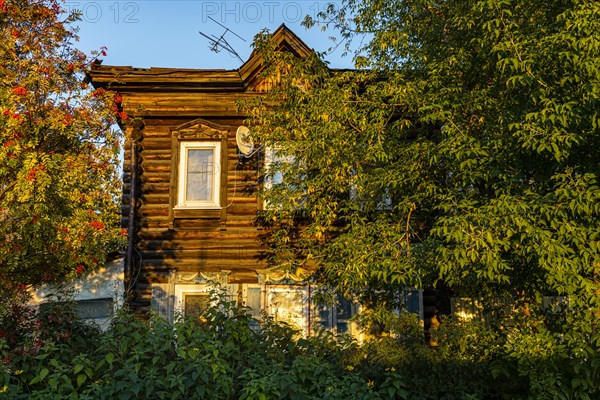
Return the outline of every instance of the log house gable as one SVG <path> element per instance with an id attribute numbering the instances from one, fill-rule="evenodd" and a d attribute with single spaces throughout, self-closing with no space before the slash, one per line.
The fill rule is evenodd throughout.
<path id="1" fill-rule="evenodd" d="M 247 61 L 239 68 L 239 73 L 247 92 L 264 92 L 273 84 L 270 82 L 265 82 L 260 74 L 264 68 L 264 59 L 254 50 Z M 271 36 L 271 40 L 275 41 L 278 50 L 283 51 L 289 51 L 297 57 L 302 58 L 307 57 L 314 52 L 297 36 L 283 23 Z"/>

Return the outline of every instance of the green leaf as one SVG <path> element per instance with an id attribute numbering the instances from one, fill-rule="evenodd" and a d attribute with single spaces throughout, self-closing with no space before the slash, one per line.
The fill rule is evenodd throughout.
<path id="1" fill-rule="evenodd" d="M 78 388 L 82 386 L 83 384 L 87 380 L 87 376 L 84 374 L 79 374 L 77 377 L 77 386 Z"/>
<path id="2" fill-rule="evenodd" d="M 44 378 L 48 375 L 49 371 L 47 368 L 42 368 L 39 373 L 38 375 L 37 375 L 31 380 L 30 385 L 32 385 L 40 382 L 44 380 Z"/>

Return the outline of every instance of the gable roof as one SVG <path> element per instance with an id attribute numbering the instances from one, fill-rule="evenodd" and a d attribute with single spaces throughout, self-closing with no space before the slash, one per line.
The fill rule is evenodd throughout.
<path id="1" fill-rule="evenodd" d="M 314 51 L 307 46 L 299 37 L 284 24 L 282 24 L 271 36 L 271 40 L 275 41 L 277 50 L 282 51 L 289 51 L 297 57 L 302 58 L 308 57 Z M 246 87 L 252 87 L 258 76 L 264 68 L 263 61 L 263 57 L 255 50 L 254 50 L 247 61 L 239 68 L 239 74 Z"/>
<path id="2" fill-rule="evenodd" d="M 258 82 L 258 76 L 263 69 L 263 59 L 255 49 L 248 59 L 240 68 L 232 70 L 218 69 L 192 69 L 170 68 L 137 68 L 129 66 L 117 66 L 93 64 L 86 77 L 95 87 L 109 87 L 115 89 L 133 91 L 166 91 L 173 92 L 184 91 L 188 92 L 229 91 L 239 92 L 253 88 Z M 303 41 L 283 23 L 272 35 L 272 39 L 275 40 L 278 50 L 291 52 L 298 57 L 306 57 L 313 52 Z"/>

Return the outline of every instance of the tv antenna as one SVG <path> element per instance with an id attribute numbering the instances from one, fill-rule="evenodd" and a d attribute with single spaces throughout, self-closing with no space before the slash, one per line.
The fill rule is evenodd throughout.
<path id="1" fill-rule="evenodd" d="M 211 34 L 210 36 L 203 33 L 204 32 L 199 31 L 200 34 L 209 40 L 209 49 L 214 52 L 218 53 L 222 50 L 226 51 L 233 56 L 237 57 L 242 63 L 244 61 L 240 56 L 228 42 L 225 38 L 225 34 L 229 33 L 233 34 L 244 42 L 247 41 L 211 17 L 207 16 L 209 19 L 225 29 L 225 30 L 220 37 Z"/>

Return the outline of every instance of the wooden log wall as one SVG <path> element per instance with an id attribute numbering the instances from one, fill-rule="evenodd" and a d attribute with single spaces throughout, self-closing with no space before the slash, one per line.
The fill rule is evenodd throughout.
<path id="1" fill-rule="evenodd" d="M 251 159 L 239 158 L 234 133 L 245 120 L 237 110 L 237 101 L 249 99 L 257 94 L 245 92 L 238 75 L 238 86 L 228 77 L 219 87 L 213 75 L 203 76 L 205 87 L 201 87 L 201 79 L 192 72 L 188 73 L 194 86 L 182 92 L 180 79 L 165 86 L 163 77 L 146 74 L 141 84 L 136 73 L 133 79 L 123 71 L 120 84 L 112 84 L 111 89 L 119 91 L 122 98 L 122 109 L 132 118 L 142 118 L 141 136 L 137 142 L 137 175 L 135 249 L 131 280 L 135 283 L 133 306 L 139 310 L 147 310 L 151 303 L 151 283 L 167 283 L 169 271 L 204 272 L 231 271 L 230 281 L 237 283 L 255 283 L 259 280 L 256 271 L 266 267 L 260 236 L 264 232 L 255 225 L 256 212 L 260 207 L 256 194 L 261 162 L 258 154 Z M 221 184 L 226 186 L 226 218 L 224 222 L 217 218 L 191 218 L 171 220 L 169 216 L 170 186 L 173 154 L 172 147 L 172 129 L 199 118 L 224 127 L 227 132 L 227 177 Z M 127 226 L 129 213 L 131 176 L 128 170 L 131 154 L 127 142 L 124 158 L 123 226 Z M 98 83 L 105 72 L 107 79 L 114 71 L 108 73 L 101 67 L 94 79 Z M 131 130 L 126 135 L 131 138 Z"/>
<path id="2" fill-rule="evenodd" d="M 94 87 L 119 91 L 122 99 L 120 106 L 131 118 L 141 118 L 144 126 L 137 144 L 137 179 L 134 264 L 132 270 L 136 296 L 132 305 L 140 310 L 149 308 L 153 283 L 167 283 L 170 271 L 203 272 L 230 271 L 229 283 L 257 283 L 257 271 L 266 268 L 260 237 L 263 232 L 255 226 L 255 217 L 260 205 L 256 196 L 258 169 L 262 161 L 256 159 L 241 163 L 236 151 L 235 132 L 245 119 L 238 111 L 238 101 L 248 101 L 266 90 L 269 84 L 260 77 L 263 59 L 254 52 L 238 70 L 214 70 L 155 68 L 148 69 L 95 64 L 87 75 Z M 223 127 L 227 135 L 227 175 L 221 184 L 226 186 L 226 218 L 171 218 L 170 208 L 172 159 L 177 156 L 172 149 L 172 129 L 200 118 Z M 298 57 L 307 57 L 312 51 L 283 24 L 272 35 L 282 51 L 290 51 Z M 127 169 L 131 160 L 130 147 L 126 142 L 124 164 L 123 225 L 127 227 L 130 201 L 131 175 Z M 131 137 L 132 129 L 128 128 L 127 137 Z"/>
<path id="3" fill-rule="evenodd" d="M 257 282 L 256 270 L 263 267 L 263 250 L 259 239 L 260 231 L 255 225 L 258 202 L 256 195 L 258 162 L 243 163 L 236 153 L 235 129 L 244 122 L 240 119 L 219 120 L 220 124 L 230 127 L 227 143 L 227 180 L 221 184 L 227 186 L 227 195 L 223 202 L 226 208 L 226 219 L 224 223 L 218 218 L 204 219 L 200 218 L 176 219 L 170 229 L 169 206 L 169 188 L 172 171 L 171 130 L 186 120 L 145 118 L 145 124 L 139 144 L 138 165 L 139 191 L 137 216 L 139 229 L 136 236 L 139 264 L 134 267 L 134 275 L 137 267 L 142 270 L 136 280 L 141 283 L 137 295 L 139 306 L 147 306 L 152 292 L 142 289 L 146 282 L 165 280 L 169 270 L 202 272 L 227 270 L 231 271 L 232 278 L 250 283 Z"/>

